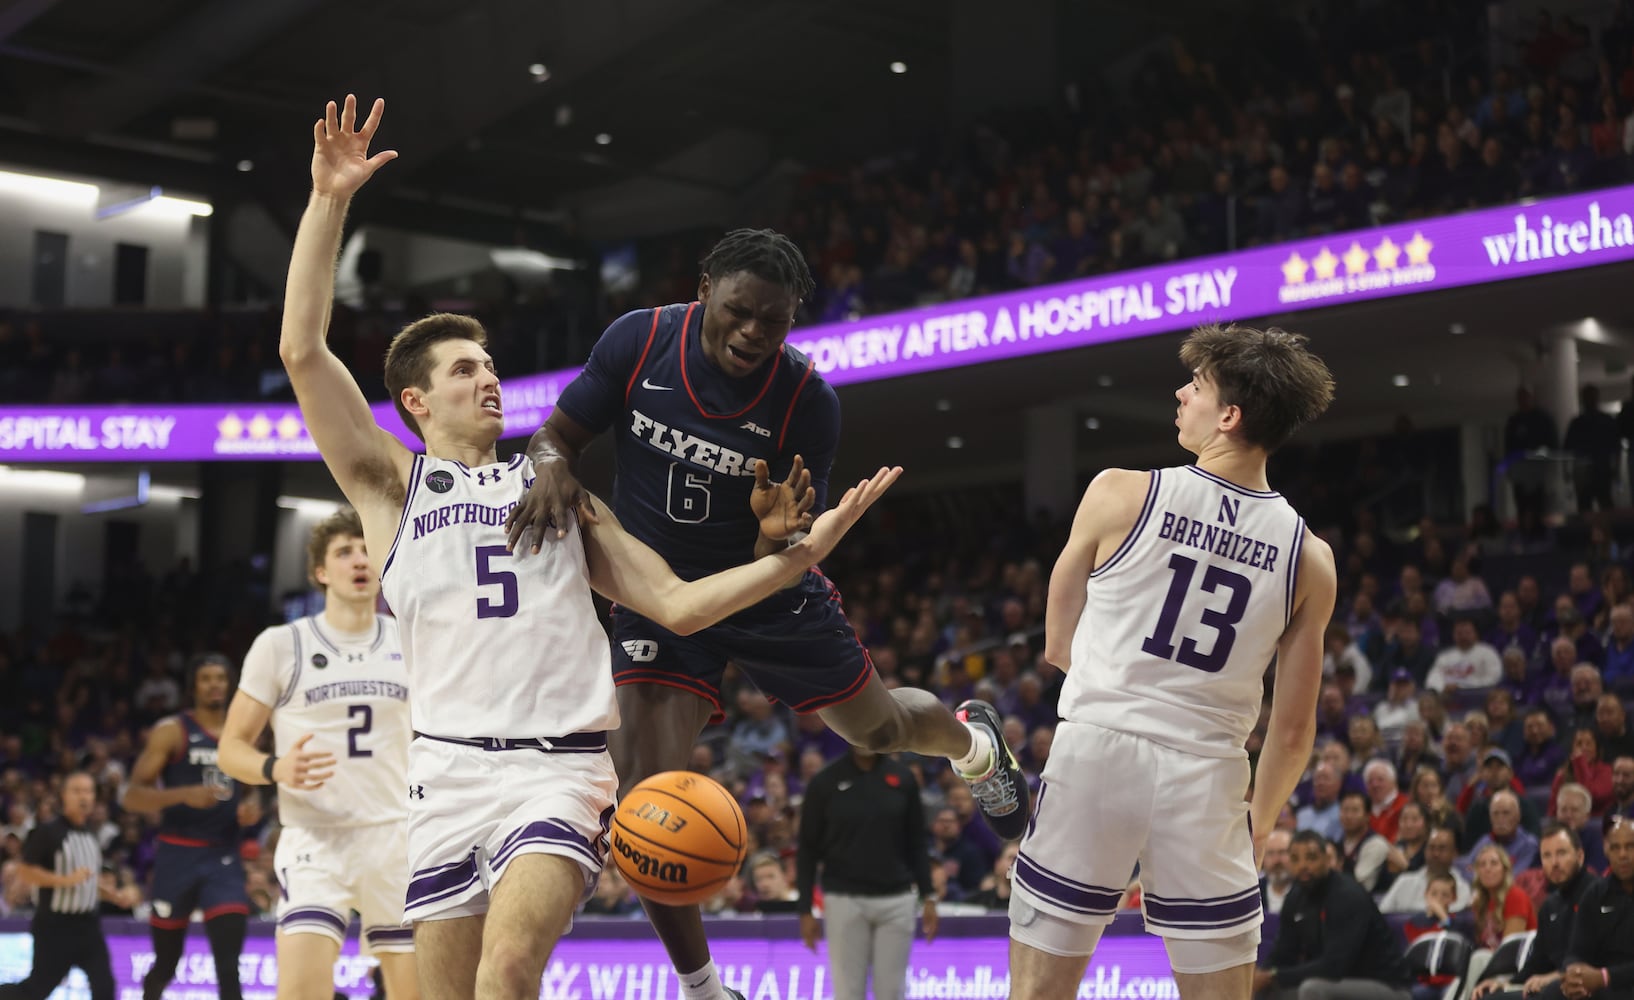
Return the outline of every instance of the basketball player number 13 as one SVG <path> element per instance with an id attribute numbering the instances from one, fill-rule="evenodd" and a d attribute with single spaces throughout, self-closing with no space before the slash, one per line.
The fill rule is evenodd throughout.
<path id="1" fill-rule="evenodd" d="M 1235 627 L 1243 618 L 1251 593 L 1252 583 L 1248 578 L 1215 565 L 1208 565 L 1199 588 L 1212 595 L 1222 588 L 1230 590 L 1230 598 L 1224 611 L 1206 607 L 1200 615 L 1200 623 L 1216 632 L 1211 648 L 1205 652 L 1200 650 L 1198 642 L 1189 636 L 1182 639 L 1177 650 L 1173 640 L 1179 617 L 1198 565 L 1196 560 L 1174 553 L 1168 563 L 1173 575 L 1154 633 L 1143 640 L 1143 652 L 1207 672 L 1218 672 L 1225 666 L 1236 637 Z"/>

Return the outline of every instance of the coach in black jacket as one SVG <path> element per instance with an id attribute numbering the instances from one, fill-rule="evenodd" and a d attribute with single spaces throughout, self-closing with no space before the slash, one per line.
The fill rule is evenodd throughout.
<path id="1" fill-rule="evenodd" d="M 1270 967 L 1255 971 L 1254 992 L 1266 990 L 1301 1000 L 1409 1000 L 1408 975 L 1403 948 L 1366 890 L 1348 875 L 1331 871 L 1325 840 L 1313 830 L 1296 832 L 1289 851 L 1297 882 L 1284 903 Z"/>
<path id="2" fill-rule="evenodd" d="M 1634 822 L 1625 820 L 1615 824 L 1606 834 L 1606 849 L 1611 868 L 1607 877 L 1583 895 L 1569 946 L 1565 977 L 1560 985 L 1566 1000 L 1581 1000 L 1591 996 L 1604 1000 L 1627 1000 L 1634 997 Z"/>
<path id="3" fill-rule="evenodd" d="M 1542 994 L 1541 1000 L 1560 1000 L 1561 992 L 1558 983 L 1564 977 L 1570 940 L 1579 904 L 1583 896 L 1602 880 L 1584 868 L 1584 851 L 1578 832 L 1552 819 L 1544 824 L 1538 848 L 1543 869 L 1551 890 L 1540 909 L 1536 937 L 1526 961 L 1512 980 L 1497 976 L 1482 980 L 1473 993 L 1473 1000 L 1484 1000 L 1490 995 L 1495 1000 L 1517 1000 Z"/>

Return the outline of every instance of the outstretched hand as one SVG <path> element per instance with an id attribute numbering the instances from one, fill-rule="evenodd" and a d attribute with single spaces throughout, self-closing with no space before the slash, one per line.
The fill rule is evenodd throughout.
<path id="1" fill-rule="evenodd" d="M 815 491 L 811 484 L 811 474 L 805 467 L 801 456 L 795 455 L 788 478 L 780 484 L 770 481 L 768 464 L 759 458 L 754 462 L 755 484 L 751 496 L 751 507 L 758 520 L 761 534 L 772 540 L 783 540 L 798 532 L 810 530 L 814 519 L 810 511 L 815 501 Z"/>
<path id="2" fill-rule="evenodd" d="M 820 562 L 855 524 L 873 503 L 879 499 L 902 474 L 902 467 L 880 467 L 873 476 L 862 480 L 846 492 L 835 507 L 825 512 L 815 520 L 808 535 L 800 544 L 811 550 L 813 563 Z"/>
<path id="3" fill-rule="evenodd" d="M 381 166 L 397 157 L 396 150 L 384 150 L 369 157 L 368 148 L 383 116 L 384 99 L 376 99 L 362 127 L 356 127 L 357 103 L 355 95 L 348 94 L 339 112 L 334 101 L 327 102 L 325 116 L 314 125 L 314 150 L 311 168 L 314 192 L 339 198 L 350 198 Z"/>

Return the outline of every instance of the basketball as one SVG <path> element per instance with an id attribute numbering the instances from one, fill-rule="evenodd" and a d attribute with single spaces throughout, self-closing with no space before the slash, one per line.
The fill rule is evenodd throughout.
<path id="1" fill-rule="evenodd" d="M 617 868 L 637 894 L 660 904 L 679 905 L 699 903 L 715 894 L 740 868 L 747 852 L 746 824 L 741 808 L 726 789 L 707 776 L 687 771 L 668 771 L 643 780 L 623 798 L 614 816 L 611 832 L 612 853 Z"/>

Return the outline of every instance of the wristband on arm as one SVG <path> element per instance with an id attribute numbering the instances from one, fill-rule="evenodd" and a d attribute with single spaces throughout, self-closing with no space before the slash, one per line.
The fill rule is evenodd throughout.
<path id="1" fill-rule="evenodd" d="M 269 754 L 264 760 L 261 772 L 263 777 L 268 784 L 276 784 L 275 779 L 273 777 L 273 770 L 279 758 L 273 754 Z"/>

